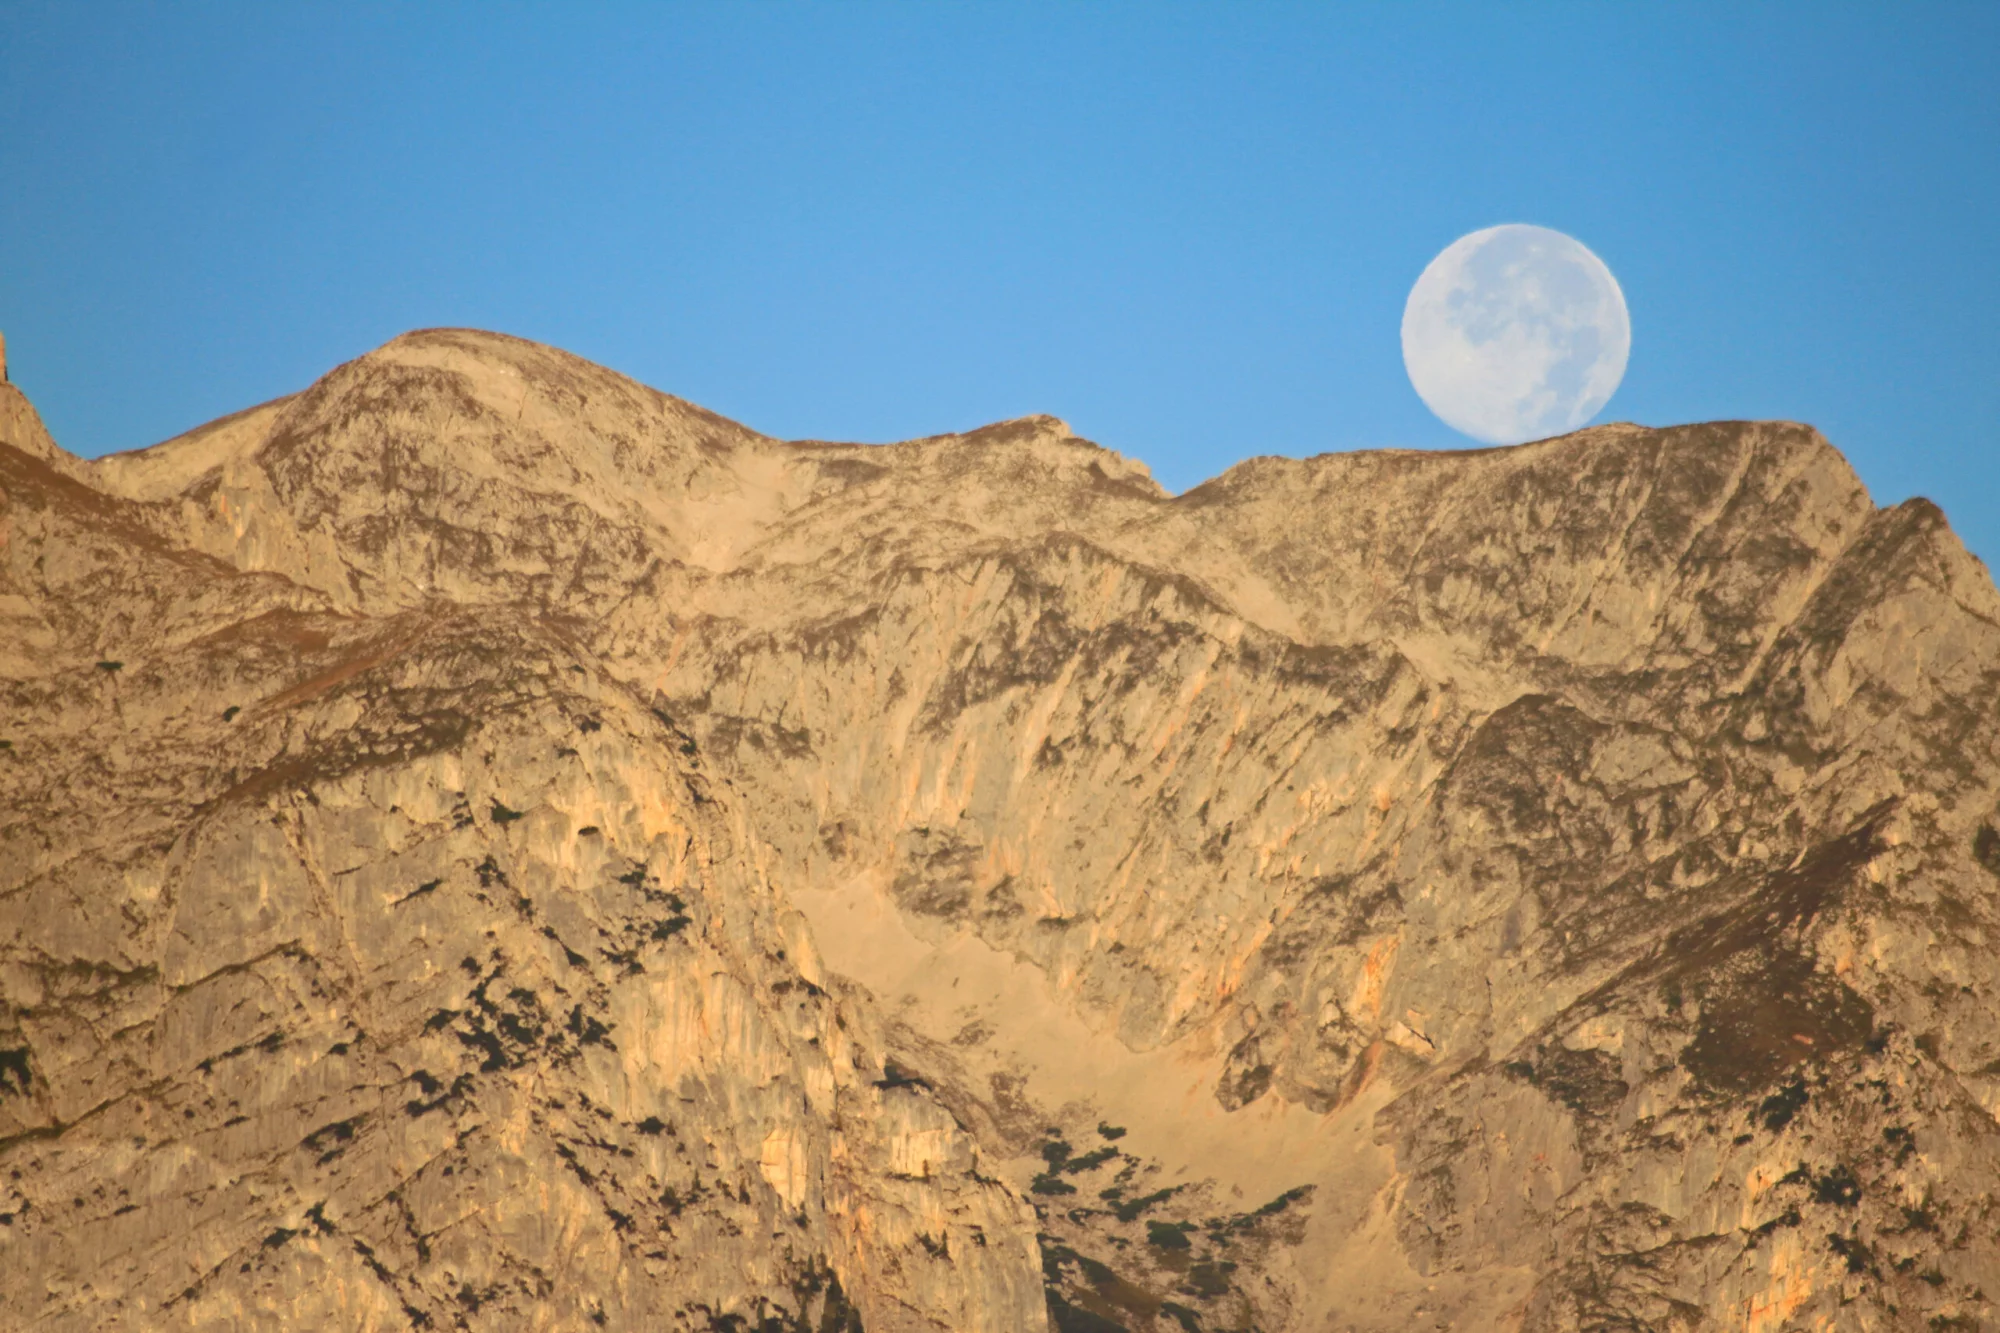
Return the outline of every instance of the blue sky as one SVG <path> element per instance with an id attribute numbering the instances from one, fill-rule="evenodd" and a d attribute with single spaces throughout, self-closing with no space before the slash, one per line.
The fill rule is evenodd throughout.
<path id="1" fill-rule="evenodd" d="M 1739 416 L 1812 421 L 1849 454 L 1880 503 L 1929 494 L 1989 562 L 2000 547 L 2000 5 L 1278 5 L 39 5 L 0 0 L 0 316 L 14 373 L 65 445 L 87 454 L 142 445 L 282 393 L 412 326 L 476 324 L 554 343 L 781 436 L 887 440 L 1050 411 L 1183 489 L 1249 455 L 1465 443 L 1425 411 L 1401 368 L 1398 329 L 1404 297 L 1426 262 L 1459 234 L 1504 221 L 1534 222 L 1576 235 L 1614 269 L 1633 312 L 1631 369 L 1600 419 L 1661 424 Z"/>

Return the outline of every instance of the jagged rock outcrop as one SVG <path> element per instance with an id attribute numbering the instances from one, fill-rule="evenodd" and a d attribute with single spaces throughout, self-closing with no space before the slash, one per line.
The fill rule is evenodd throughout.
<path id="1" fill-rule="evenodd" d="M 1926 501 L 1880 510 L 1820 436 L 1784 422 L 1602 428 L 1515 449 L 1253 460 L 1180 497 L 1049 417 L 883 447 L 776 441 L 551 349 L 491 334 L 427 330 L 337 369 L 309 389 L 144 451 L 86 462 L 61 453 L 15 389 L 0 384 L 0 1253 L 0 1311 L 53 1327 L 564 1327 L 845 1329 L 1980 1328 L 1997 1318 L 2000 1169 L 2000 594 Z"/>

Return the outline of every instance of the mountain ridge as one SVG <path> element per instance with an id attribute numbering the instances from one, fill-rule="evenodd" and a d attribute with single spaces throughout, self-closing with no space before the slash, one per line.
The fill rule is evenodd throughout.
<path id="1" fill-rule="evenodd" d="M 777 441 L 547 347 L 471 330 L 409 333 L 293 394 L 136 453 L 85 462 L 57 452 L 18 393 L 0 389 L 8 723 L 0 1046 L 22 1060 L 0 1103 L 0 1164 L 17 1169 L 0 1244 L 36 1258 L 0 1305 L 61 1327 L 255 1324 L 911 1328 L 1966 1327 L 1992 1319 L 2000 1028 L 1997 1024 L 2000 593 L 1926 500 L 1879 509 L 1832 445 L 1796 422 L 1602 427 L 1511 449 L 1251 459 L 1180 495 L 1046 416 L 885 446 Z M 131 1187 L 86 1165 L 95 1125 L 128 1114 L 155 1126 L 121 1161 L 193 1160 L 261 1234 L 210 1215 L 187 1241 L 190 1189 Z M 539 1180 L 588 1260 L 551 1286 L 561 1243 L 506 1200 Z M 455 1136 L 422 1166 L 399 1144 L 451 1117 Z M 109 1254 L 125 1266 L 104 1291 L 80 1275 Z M 203 998 L 239 976 L 266 999 Z M 170 1104 L 191 1128 L 153 1145 Z"/>

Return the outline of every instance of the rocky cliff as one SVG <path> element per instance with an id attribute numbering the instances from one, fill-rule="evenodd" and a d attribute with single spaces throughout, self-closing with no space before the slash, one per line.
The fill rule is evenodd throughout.
<path id="1" fill-rule="evenodd" d="M 85 462 L 60 451 L 12 385 L 0 400 L 0 1312 L 35 1327 L 837 1330 L 1969 1329 L 2000 1325 L 2000 594 L 1929 503 L 1878 509 L 1823 438 L 1784 422 L 1600 429 L 1508 450 L 1255 459 L 1180 497 L 1048 417 L 882 447 L 774 440 L 552 349 L 487 333 L 433 330 L 402 337 L 295 394 L 141 452 Z"/>

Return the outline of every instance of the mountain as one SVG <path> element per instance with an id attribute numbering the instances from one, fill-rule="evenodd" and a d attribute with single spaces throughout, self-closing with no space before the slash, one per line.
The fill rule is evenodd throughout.
<path id="1" fill-rule="evenodd" d="M 773 439 L 556 350 L 491 333 L 437 329 L 402 336 L 305 389 L 137 453 L 83 461 L 57 449 L 18 390 L 0 384 L 0 1312 L 46 1328 L 859 1330 L 1977 1329 L 2000 1324 L 2000 593 L 1928 501 L 1880 509 L 1824 438 L 1788 422 L 1597 428 L 1513 449 L 1256 458 L 1181 496 L 1047 416 L 882 447 Z"/>

